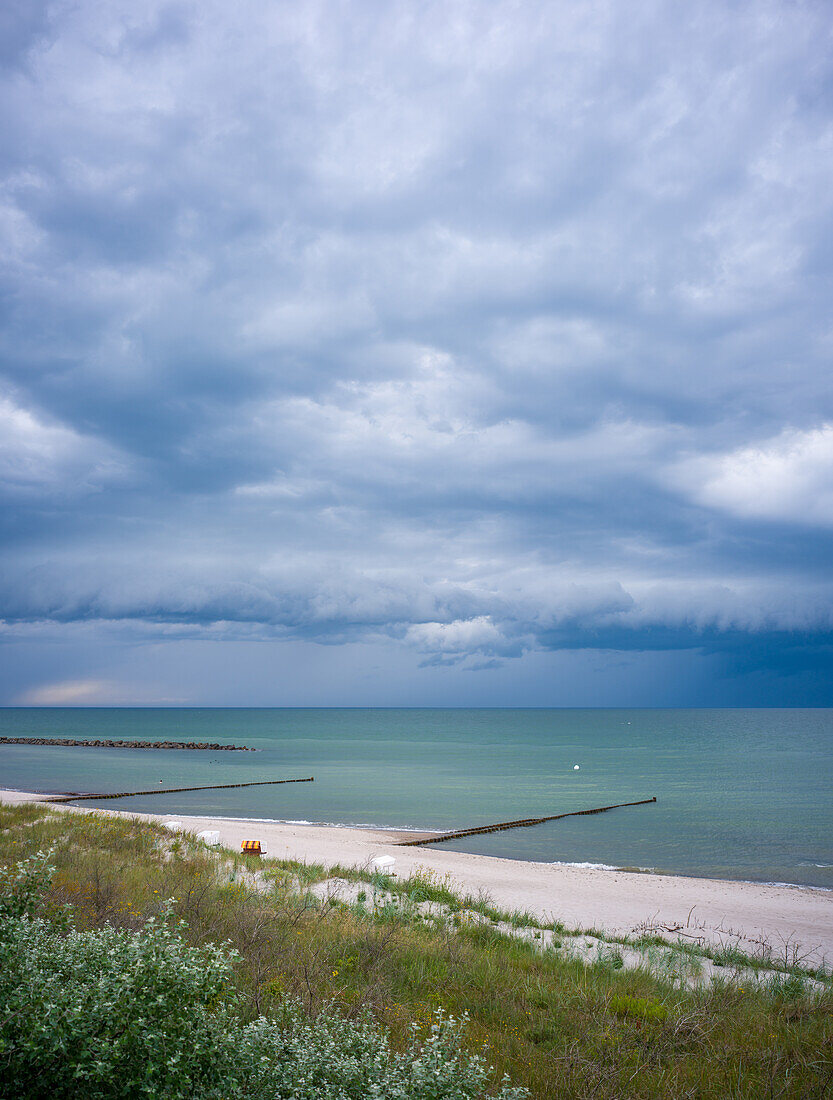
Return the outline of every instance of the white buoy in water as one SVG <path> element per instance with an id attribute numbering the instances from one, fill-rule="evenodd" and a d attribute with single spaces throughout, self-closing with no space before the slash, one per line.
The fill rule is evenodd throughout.
<path id="1" fill-rule="evenodd" d="M 577 764 L 575 764 L 573 770 L 576 771 L 580 770 L 580 766 Z"/>

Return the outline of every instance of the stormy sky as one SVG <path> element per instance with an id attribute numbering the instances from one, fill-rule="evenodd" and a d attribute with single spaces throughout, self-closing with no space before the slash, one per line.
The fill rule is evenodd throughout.
<path id="1" fill-rule="evenodd" d="M 827 0 L 500 2 L 157 2 L 153 0 L 7 0 L 0 14 L 0 493 L 0 703 L 26 704 L 389 705 L 833 705 L 833 25 Z"/>

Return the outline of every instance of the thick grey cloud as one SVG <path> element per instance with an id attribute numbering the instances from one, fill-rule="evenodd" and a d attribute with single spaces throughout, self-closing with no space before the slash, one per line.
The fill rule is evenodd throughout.
<path id="1" fill-rule="evenodd" d="M 408 653 L 427 670 L 521 668 L 556 650 L 698 650 L 743 674 L 812 672 L 823 680 L 832 630 L 833 392 L 829 384 L 833 201 L 829 180 L 833 75 L 829 14 L 825 4 L 596 4 L 199 4 L 148 2 L 9 6 L 0 83 L 5 128 L 0 157 L 0 498 L 3 504 L 0 597 L 8 650 L 83 627 L 130 649 L 139 630 L 176 650 L 177 639 L 339 646 Z M 29 699 L 85 697 L 71 685 L 109 682 L 91 660 L 69 687 L 32 687 Z M 397 673 L 410 692 L 422 676 L 414 665 Z"/>

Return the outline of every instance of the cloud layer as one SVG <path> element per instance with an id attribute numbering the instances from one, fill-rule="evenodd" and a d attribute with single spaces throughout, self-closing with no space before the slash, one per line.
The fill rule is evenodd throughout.
<path id="1" fill-rule="evenodd" d="M 443 3 L 275 5 L 85 0 L 9 6 L 0 72 L 4 127 L 0 168 L 0 504 L 0 607 L 9 647 L 80 624 L 121 624 L 128 635 L 400 647 L 425 669 L 485 670 L 555 651 L 703 649 L 761 669 L 818 668 L 832 629 L 833 391 L 830 387 L 833 55 L 827 6 L 784 2 L 679 4 Z M 108 681 L 92 662 L 65 682 Z"/>

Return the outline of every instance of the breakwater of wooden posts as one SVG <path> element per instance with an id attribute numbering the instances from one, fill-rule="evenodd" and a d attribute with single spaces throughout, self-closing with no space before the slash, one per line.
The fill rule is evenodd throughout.
<path id="1" fill-rule="evenodd" d="M 314 782 L 314 776 L 305 778 L 298 778 L 225 784 L 219 784 L 204 786 L 173 788 L 158 788 L 149 790 L 108 793 L 86 792 L 88 793 L 68 792 L 57 795 L 44 795 L 42 800 L 54 803 L 66 803 L 78 800 L 111 799 L 149 795 L 248 787 L 260 785 L 275 785 L 291 783 Z"/>
<path id="2" fill-rule="evenodd" d="M 26 737 L 4 737 L 0 738 L 0 744 L 22 744 L 44 746 L 89 747 L 144 749 L 182 749 L 206 751 L 258 751 L 250 747 L 215 743 L 164 741 L 144 741 L 101 739 L 77 739 Z"/>
<path id="3" fill-rule="evenodd" d="M 487 834 L 516 828 L 529 827 L 550 821 L 576 816 L 599 814 L 614 809 L 656 803 L 656 797 L 637 801 L 578 811 L 574 811 L 534 818 L 521 819 L 470 828 L 413 840 L 398 841 L 398 846 L 414 846 L 434 844 L 482 834 Z"/>

